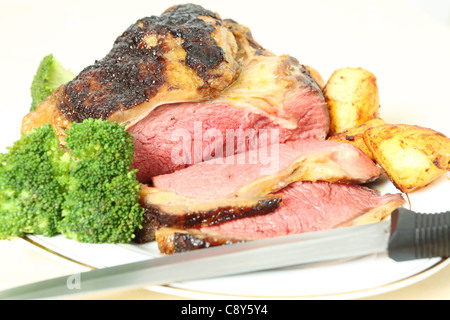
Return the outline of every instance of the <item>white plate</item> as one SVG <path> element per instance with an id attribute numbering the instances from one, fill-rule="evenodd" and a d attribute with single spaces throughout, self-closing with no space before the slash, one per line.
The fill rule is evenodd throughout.
<path id="1" fill-rule="evenodd" d="M 440 270 L 450 263 L 450 259 L 425 259 L 398 263 L 391 260 L 384 254 L 376 254 L 352 259 L 342 260 L 324 264 L 312 264 L 233 276 L 221 277 L 213 279 L 175 283 L 168 285 L 147 287 L 152 291 L 195 299 L 331 299 L 348 299 L 361 298 L 398 289 L 422 280 Z M 30 236 L 24 239 L 36 249 L 46 253 L 55 258 L 84 266 L 86 270 L 111 266 L 153 258 L 157 259 L 160 255 L 154 243 L 143 245 L 95 245 L 81 244 L 61 237 L 47 238 L 39 236 Z"/>
<path id="2" fill-rule="evenodd" d="M 256 14 L 254 1 L 194 1 L 218 12 L 225 18 L 230 17 L 250 27 L 257 41 L 278 54 L 288 53 L 298 58 L 300 62 L 315 67 L 326 80 L 333 71 L 341 67 L 352 66 L 367 68 L 377 76 L 380 93 L 382 117 L 389 122 L 417 124 L 435 129 L 449 136 L 450 109 L 448 105 L 450 38 L 450 29 L 403 1 L 357 1 L 347 0 L 338 2 L 330 0 L 313 1 L 258 1 Z M 0 88 L 2 103 L 0 110 L 0 145 L 2 149 L 18 137 L 21 118 L 27 110 L 30 82 L 40 58 L 51 51 L 66 65 L 77 71 L 101 57 L 107 52 L 116 36 L 137 19 L 144 15 L 158 14 L 168 6 L 159 1 L 130 0 L 126 4 L 100 1 L 58 2 L 38 2 L 23 0 L 16 3 L 0 4 L 1 30 L 10 30 L 10 25 L 16 25 L 14 32 L 2 32 L 2 40 L 9 44 L 1 53 L 0 66 L 4 75 Z M 193 298 L 219 299 L 224 298 L 291 298 L 298 299 L 321 298 L 359 298 L 394 290 L 421 280 L 449 264 L 448 260 L 428 259 L 395 264 L 384 255 L 371 255 L 352 260 L 334 262 L 329 264 L 313 265 L 200 281 L 193 281 L 149 288 L 159 292 Z M 154 243 L 143 245 L 89 245 L 77 243 L 61 237 L 47 238 L 31 236 L 26 240 L 35 248 L 42 249 L 52 257 L 94 268 L 100 268 L 160 256 Z M 410 196 L 413 211 L 432 212 L 448 210 L 449 177 L 444 175 L 438 182 Z M 397 192 L 390 183 L 382 183 L 377 186 L 383 192 Z M 51 33 L 51 37 L 44 42 L 41 35 Z M 24 23 L 14 24 L 19 18 Z M 105 27 L 100 30 L 98 22 Z"/>

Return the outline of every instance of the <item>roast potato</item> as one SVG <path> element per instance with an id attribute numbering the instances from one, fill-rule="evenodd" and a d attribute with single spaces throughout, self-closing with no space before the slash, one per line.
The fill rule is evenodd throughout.
<path id="1" fill-rule="evenodd" d="M 363 136 L 364 132 L 369 129 L 380 125 L 387 124 L 384 120 L 380 118 L 374 118 L 361 125 L 344 131 L 331 136 L 327 139 L 336 141 L 349 143 L 356 146 L 360 149 L 368 156 L 375 161 L 374 157 L 366 145 Z"/>
<path id="2" fill-rule="evenodd" d="M 330 135 L 336 134 L 348 129 L 356 127 L 370 120 L 379 116 L 379 95 L 376 77 L 370 72 L 361 68 L 343 68 L 335 71 L 328 80 L 323 90 L 324 96 L 328 107 L 330 118 Z"/>
<path id="3" fill-rule="evenodd" d="M 435 130 L 414 125 L 400 124 L 384 124 L 366 130 L 363 135 L 364 142 L 372 154 L 376 162 L 383 168 L 390 179 L 398 189 L 405 193 L 410 193 L 426 186 L 450 169 L 450 139 Z"/>

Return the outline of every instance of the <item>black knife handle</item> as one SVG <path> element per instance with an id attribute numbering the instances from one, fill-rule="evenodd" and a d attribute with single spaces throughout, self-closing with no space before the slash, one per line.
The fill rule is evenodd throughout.
<path id="1" fill-rule="evenodd" d="M 429 214 L 417 213 L 400 207 L 391 214 L 391 232 L 388 247 L 388 253 L 389 257 L 396 261 L 403 261 L 426 258 L 439 257 L 446 258 L 450 256 L 450 211 L 441 213 Z"/>

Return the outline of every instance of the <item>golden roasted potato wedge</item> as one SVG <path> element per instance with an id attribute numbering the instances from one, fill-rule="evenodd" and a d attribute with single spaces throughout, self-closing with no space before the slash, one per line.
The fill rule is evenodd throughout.
<path id="1" fill-rule="evenodd" d="M 434 130 L 413 125 L 399 124 L 386 124 L 366 130 L 363 136 L 365 143 L 378 164 L 383 167 L 390 179 L 396 186 L 400 190 L 405 193 L 410 193 L 426 186 L 450 169 L 450 139 L 438 132 Z"/>
<path id="2" fill-rule="evenodd" d="M 346 142 L 356 146 L 364 152 L 368 156 L 375 161 L 374 157 L 366 145 L 363 136 L 364 132 L 369 129 L 380 125 L 387 124 L 384 120 L 380 118 L 374 118 L 361 125 L 354 128 L 349 129 L 331 136 L 327 139 L 342 142 Z"/>
<path id="3" fill-rule="evenodd" d="M 327 103 L 330 117 L 330 135 L 336 134 L 348 129 L 356 127 L 366 122 L 371 119 L 378 117 L 379 113 L 379 95 L 376 77 L 370 72 L 361 68 L 343 68 L 335 71 L 328 80 L 323 90 L 324 96 Z"/>

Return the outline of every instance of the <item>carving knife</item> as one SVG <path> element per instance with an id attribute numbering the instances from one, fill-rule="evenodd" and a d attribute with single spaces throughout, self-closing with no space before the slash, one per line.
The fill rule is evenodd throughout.
<path id="1" fill-rule="evenodd" d="M 432 214 L 417 213 L 400 207 L 392 213 L 390 219 L 376 223 L 301 234 L 253 241 L 198 250 L 116 266 L 103 268 L 25 285 L 0 292 L 0 299 L 22 300 L 27 299 L 62 299 L 120 289 L 124 290 L 178 282 L 239 274 L 283 267 L 355 257 L 386 252 L 389 258 L 399 262 L 408 260 L 438 257 L 448 258 L 450 254 L 450 211 Z M 77 284 L 70 282 L 77 275 Z"/>

